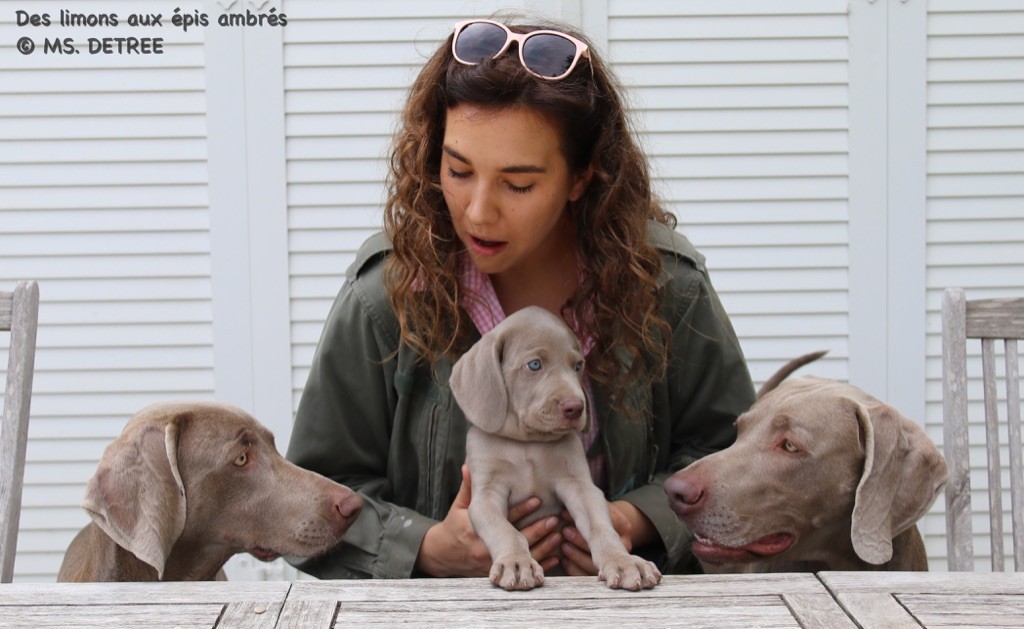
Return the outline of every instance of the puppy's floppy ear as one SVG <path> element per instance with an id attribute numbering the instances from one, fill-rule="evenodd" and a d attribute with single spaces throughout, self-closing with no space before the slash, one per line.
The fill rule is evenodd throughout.
<path id="1" fill-rule="evenodd" d="M 494 433 L 500 430 L 504 424 L 508 413 L 508 395 L 502 371 L 501 362 L 506 336 L 501 330 L 493 330 L 486 334 L 457 361 L 453 367 L 449 382 L 456 401 L 462 410 L 468 421 L 487 432 Z"/>
<path id="2" fill-rule="evenodd" d="M 892 539 L 916 523 L 928 510 L 945 484 L 948 473 L 945 461 L 933 443 L 919 426 L 888 405 L 882 404 L 869 408 L 857 403 L 857 418 L 865 437 L 866 456 L 862 476 L 857 489 L 852 519 L 851 536 L 855 552 L 863 560 L 876 565 L 889 561 L 892 556 Z"/>
<path id="3" fill-rule="evenodd" d="M 106 448 L 95 475 L 90 479 L 82 505 L 96 524 L 118 544 L 155 569 L 162 580 L 166 558 L 184 528 L 186 517 L 186 502 L 183 484 L 178 467 L 177 449 L 180 430 L 189 415 L 181 413 L 165 423 L 144 421 L 127 427 L 120 437 Z"/>

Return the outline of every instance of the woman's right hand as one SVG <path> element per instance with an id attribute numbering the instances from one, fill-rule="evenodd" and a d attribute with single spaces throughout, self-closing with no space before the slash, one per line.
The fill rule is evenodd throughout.
<path id="1" fill-rule="evenodd" d="M 464 465 L 462 469 L 463 481 L 459 491 L 445 519 L 428 529 L 420 548 L 416 563 L 417 570 L 435 577 L 476 577 L 489 575 L 492 559 L 488 550 L 482 539 L 475 534 L 467 511 L 471 500 L 471 485 L 468 467 Z M 521 531 L 527 539 L 533 556 L 546 572 L 560 563 L 556 552 L 562 539 L 558 527 L 558 517 L 550 516 L 528 526 Z M 509 508 L 508 521 L 515 522 L 535 511 L 541 504 L 538 498 L 532 497 Z"/>

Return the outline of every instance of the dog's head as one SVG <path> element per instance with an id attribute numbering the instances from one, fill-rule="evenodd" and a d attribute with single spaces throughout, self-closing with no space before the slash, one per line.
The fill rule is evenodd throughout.
<path id="1" fill-rule="evenodd" d="M 849 545 L 861 560 L 878 565 L 892 558 L 892 539 L 913 525 L 930 507 L 947 479 L 946 462 L 921 428 L 894 409 L 850 385 L 812 376 L 786 380 L 737 419 L 738 439 L 733 446 L 699 461 L 678 473 L 665 484 L 674 511 L 699 535 L 693 551 L 709 563 L 741 563 L 779 557 L 794 561 L 821 560 Z"/>
<path id="2" fill-rule="evenodd" d="M 249 414 L 234 406 L 202 401 L 156 403 L 139 411 L 127 424 L 121 435 L 106 448 L 94 476 L 89 481 L 83 506 L 97 526 L 119 545 L 153 568 L 161 580 L 173 548 L 180 542 L 196 549 L 226 557 L 245 550 L 264 560 L 281 555 L 314 556 L 334 547 L 361 509 L 362 500 L 348 488 L 288 462 L 277 452 L 272 434 Z"/>
<path id="3" fill-rule="evenodd" d="M 590 413 L 582 382 L 584 357 L 580 343 L 566 324 L 556 316 L 539 307 L 529 307 L 513 314 L 481 338 L 453 367 L 450 384 L 454 396 L 468 421 L 486 432 L 523 441 L 553 440 L 575 431 L 586 431 L 589 427 Z"/>

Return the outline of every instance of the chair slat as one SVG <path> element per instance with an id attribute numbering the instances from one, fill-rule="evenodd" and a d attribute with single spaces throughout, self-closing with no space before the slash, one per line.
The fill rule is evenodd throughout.
<path id="1" fill-rule="evenodd" d="M 1024 339 L 1024 298 L 996 298 L 993 299 L 972 300 L 966 303 L 966 334 L 968 338 Z"/>
<path id="2" fill-rule="evenodd" d="M 988 467 L 988 486 L 990 529 L 991 559 L 993 572 L 1002 572 L 1004 568 L 1003 532 L 1002 523 L 1003 518 L 1002 499 L 998 406 L 996 387 L 996 380 L 994 343 L 993 339 L 985 338 L 982 341 L 982 355 L 986 444 Z"/>
<path id="3" fill-rule="evenodd" d="M 0 584 L 12 581 L 14 560 L 20 515 L 24 466 L 34 366 L 39 294 L 36 282 L 20 282 L 14 292 L 13 315 L 6 387 L 0 436 Z"/>
<path id="4" fill-rule="evenodd" d="M 0 291 L 0 331 L 10 330 L 12 319 L 12 305 L 13 301 L 12 294 Z"/>
<path id="5" fill-rule="evenodd" d="M 1022 461 L 1022 445 L 1021 408 L 1018 351 L 1017 340 L 1010 339 L 1005 342 L 1006 380 L 1007 392 L 1010 472 L 1011 482 L 1011 499 L 1014 563 L 1016 572 L 1024 572 L 1024 461 Z"/>
<path id="6" fill-rule="evenodd" d="M 948 289 L 944 295 L 942 310 L 943 320 L 943 430 L 944 452 L 950 472 L 946 488 L 947 555 L 949 570 L 954 571 L 973 571 L 972 529 L 970 495 L 970 475 L 968 441 L 966 382 L 966 303 L 963 289 Z"/>

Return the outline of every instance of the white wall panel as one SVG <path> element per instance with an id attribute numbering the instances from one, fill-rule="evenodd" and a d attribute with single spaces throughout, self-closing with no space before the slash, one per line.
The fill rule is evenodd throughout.
<path id="1" fill-rule="evenodd" d="M 680 228 L 708 258 L 712 279 L 732 317 L 756 381 L 762 381 L 791 356 L 817 349 L 830 349 L 830 355 L 815 367 L 815 372 L 845 378 L 847 326 L 848 70 L 847 2 L 630 2 L 614 0 L 608 4 L 608 52 L 636 107 L 636 125 L 650 156 L 659 195 L 680 220 Z"/>
<path id="2" fill-rule="evenodd" d="M 88 519 L 79 504 L 104 447 L 118 434 L 129 416 L 143 406 L 162 399 L 211 397 L 214 391 L 206 159 L 206 136 L 202 33 L 165 29 L 159 34 L 169 40 L 163 56 L 41 55 L 42 37 L 85 37 L 139 35 L 126 25 L 115 29 L 19 28 L 14 23 L 14 9 L 57 16 L 60 9 L 126 14 L 143 8 L 130 2 L 41 2 L 27 0 L 0 12 L 0 241 L 0 286 L 11 287 L 19 279 L 36 279 L 40 283 L 41 303 L 22 514 L 15 573 L 17 581 L 53 580 L 69 540 Z M 29 34 L 39 47 L 33 56 L 18 55 L 12 43 Z M 145 9 L 168 13 L 187 4 L 147 3 Z M 0 340 L 0 380 L 7 365 L 7 339 Z"/>
<path id="3" fill-rule="evenodd" d="M 945 287 L 964 287 L 968 299 L 1024 295 L 1024 3 L 1012 0 L 933 0 L 928 4 L 927 137 L 927 344 L 926 399 L 927 431 L 939 444 L 942 440 L 941 302 Z M 989 544 L 981 535 L 988 530 L 987 466 L 983 447 L 971 447 L 972 503 L 976 570 L 991 571 Z M 984 443 L 980 353 L 980 342 L 968 342 L 968 390 L 971 443 Z M 946 554 L 942 498 L 924 523 L 932 566 L 944 569 Z M 1003 349 L 997 345 L 997 372 L 1004 373 Z M 1009 481 L 1004 477 L 1004 505 L 1008 505 Z M 1011 529 L 1007 510 L 1007 547 Z M 1005 423 L 1005 400 L 999 412 Z M 1007 439 L 1005 424 L 1001 430 L 1003 442 Z"/>
<path id="4" fill-rule="evenodd" d="M 427 57 L 434 51 L 456 22 L 469 16 L 487 16 L 507 3 L 454 0 L 439 2 L 319 2 L 292 0 L 285 4 L 290 22 L 284 33 L 284 71 L 287 154 L 290 291 L 294 406 L 298 401 L 330 305 L 344 281 L 344 272 L 362 241 L 381 227 L 386 157 L 406 91 Z"/>

